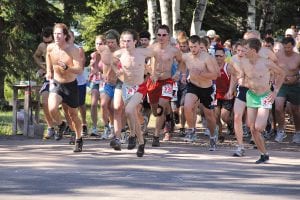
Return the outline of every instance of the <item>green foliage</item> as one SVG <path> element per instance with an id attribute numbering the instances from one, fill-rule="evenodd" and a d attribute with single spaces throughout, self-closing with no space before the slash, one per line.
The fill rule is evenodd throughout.
<path id="1" fill-rule="evenodd" d="M 126 28 L 133 28 L 138 31 L 147 29 L 146 14 L 147 5 L 145 1 L 137 0 L 117 0 L 113 1 L 107 0 L 94 0 L 88 2 L 87 6 L 90 6 L 93 10 L 92 15 L 77 16 L 77 19 L 82 19 L 80 24 L 78 27 L 84 41 L 84 47 L 86 51 L 91 51 L 94 47 L 94 39 L 96 35 L 102 34 L 106 31 L 110 29 L 115 29 L 120 32 Z"/>

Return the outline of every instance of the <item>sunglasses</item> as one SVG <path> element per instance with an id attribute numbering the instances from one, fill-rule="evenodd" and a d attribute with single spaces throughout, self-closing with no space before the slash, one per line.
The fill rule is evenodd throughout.
<path id="1" fill-rule="evenodd" d="M 223 55 L 215 55 L 215 57 L 223 57 Z"/>
<path id="2" fill-rule="evenodd" d="M 157 34 L 157 36 L 162 37 L 160 36 L 164 37 L 168 35 L 169 34 Z"/>
<path id="3" fill-rule="evenodd" d="M 103 43 L 96 43 L 96 45 L 103 45 Z"/>

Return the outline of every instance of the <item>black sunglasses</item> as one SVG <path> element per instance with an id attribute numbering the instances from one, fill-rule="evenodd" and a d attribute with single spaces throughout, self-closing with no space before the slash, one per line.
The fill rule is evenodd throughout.
<path id="1" fill-rule="evenodd" d="M 168 35 L 169 34 L 157 34 L 159 37 L 163 36 L 164 37 Z"/>
<path id="2" fill-rule="evenodd" d="M 223 57 L 223 55 L 215 55 L 215 57 Z"/>

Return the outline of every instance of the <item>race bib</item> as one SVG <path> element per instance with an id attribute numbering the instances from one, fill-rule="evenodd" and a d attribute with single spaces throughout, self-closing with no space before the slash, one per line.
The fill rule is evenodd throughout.
<path id="1" fill-rule="evenodd" d="M 122 90 L 122 94 L 124 102 L 125 102 L 131 98 L 137 91 L 138 90 L 138 86 L 125 86 L 123 83 Z"/>
<path id="2" fill-rule="evenodd" d="M 173 90 L 179 91 L 178 90 L 178 86 L 177 82 L 174 82 L 173 85 Z"/>
<path id="3" fill-rule="evenodd" d="M 168 97 L 172 98 L 173 96 L 173 85 L 171 84 L 165 84 L 167 85 L 163 85 L 162 88 L 162 96 L 167 97 Z"/>
<path id="4" fill-rule="evenodd" d="M 265 97 L 261 99 L 261 104 L 262 108 L 268 109 L 272 109 L 272 102 L 268 101 L 267 98 L 268 97 Z"/>

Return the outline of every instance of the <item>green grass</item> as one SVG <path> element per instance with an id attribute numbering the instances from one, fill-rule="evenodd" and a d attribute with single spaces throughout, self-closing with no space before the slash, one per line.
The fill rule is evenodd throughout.
<path id="1" fill-rule="evenodd" d="M 12 111 L 0 111 L 0 135 L 11 135 L 12 133 Z"/>

